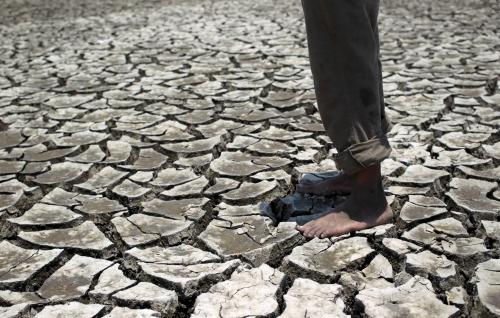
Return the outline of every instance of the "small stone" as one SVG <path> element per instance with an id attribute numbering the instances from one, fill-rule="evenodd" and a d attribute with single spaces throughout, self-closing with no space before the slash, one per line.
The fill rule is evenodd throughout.
<path id="1" fill-rule="evenodd" d="M 449 290 L 445 292 L 448 303 L 459 306 L 464 306 L 465 304 L 465 300 L 467 296 L 467 292 L 466 291 L 463 287 L 459 286 L 458 287 L 454 287 Z"/>
<path id="2" fill-rule="evenodd" d="M 341 298 L 342 286 L 335 284 L 320 284 L 308 279 L 296 278 L 292 286 L 284 297 L 286 306 L 284 312 L 278 317 L 283 318 L 321 317 L 326 318 L 330 318 L 351 317 L 344 313 L 345 305 Z"/>
<path id="3" fill-rule="evenodd" d="M 148 282 L 141 282 L 136 285 L 128 289 L 126 289 L 117 293 L 112 296 L 119 304 L 126 304 L 130 307 L 141 307 L 145 305 L 170 317 L 175 311 L 178 305 L 178 298 L 176 293 L 170 290 L 164 289 Z"/>
<path id="4" fill-rule="evenodd" d="M 211 287 L 209 291 L 198 296 L 194 305 L 194 311 L 191 318 L 212 317 L 217 317 L 226 318 L 254 316 L 262 317 L 276 315 L 279 309 L 279 305 L 277 299 L 278 292 L 284 282 L 285 274 L 264 264 L 260 267 L 233 273 L 231 279 L 217 284 Z"/>
<path id="5" fill-rule="evenodd" d="M 45 281 L 38 291 L 38 294 L 42 297 L 49 300 L 56 301 L 74 299 L 81 297 L 86 293 L 90 286 L 94 277 L 105 269 L 111 266 L 112 262 L 106 260 L 77 255 L 75 255 L 67 262 L 63 266 L 57 270 L 48 278 Z"/>

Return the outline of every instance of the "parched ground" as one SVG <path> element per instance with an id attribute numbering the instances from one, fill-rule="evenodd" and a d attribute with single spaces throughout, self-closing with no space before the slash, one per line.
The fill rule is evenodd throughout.
<path id="1" fill-rule="evenodd" d="M 12 0 L 0 3 L 0 317 L 59 317 L 226 317 L 485 317 L 500 316 L 500 137 L 500 93 L 497 87 L 500 70 L 499 1 L 383 0 L 380 19 L 386 105 L 395 126 L 389 136 L 394 152 L 382 167 L 388 198 L 398 215 L 396 223 L 333 239 L 306 241 L 293 226 L 316 217 L 345 198 L 303 196 L 292 192 L 299 178 L 321 178 L 336 168 L 330 157 L 334 152 L 319 120 L 308 61 L 300 1 L 233 0 L 229 1 Z"/>

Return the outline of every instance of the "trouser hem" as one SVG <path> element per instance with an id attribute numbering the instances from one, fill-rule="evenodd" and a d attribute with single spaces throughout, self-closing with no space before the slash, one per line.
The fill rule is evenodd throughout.
<path id="1" fill-rule="evenodd" d="M 381 162 L 385 159 L 388 158 L 392 151 L 392 149 L 386 136 L 384 135 L 379 137 L 375 137 L 367 141 L 354 144 L 339 153 L 334 155 L 333 161 L 334 160 L 337 168 L 343 172 L 350 175 L 354 174 L 370 166 Z"/>

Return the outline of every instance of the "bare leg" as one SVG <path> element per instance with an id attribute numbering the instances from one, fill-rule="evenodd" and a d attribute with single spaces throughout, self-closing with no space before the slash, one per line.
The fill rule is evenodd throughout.
<path id="1" fill-rule="evenodd" d="M 393 216 L 392 210 L 388 205 L 384 192 L 381 180 L 380 168 L 380 164 L 376 164 L 366 168 L 352 176 L 353 185 L 351 195 L 343 204 L 335 208 L 329 213 L 322 217 L 297 228 L 305 237 L 318 237 L 322 238 L 342 235 L 353 231 L 357 231 L 390 222 Z"/>

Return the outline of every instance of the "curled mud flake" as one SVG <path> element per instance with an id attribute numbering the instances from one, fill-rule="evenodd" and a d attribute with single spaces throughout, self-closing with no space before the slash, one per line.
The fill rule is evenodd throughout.
<path id="1" fill-rule="evenodd" d="M 500 260 L 496 259 L 492 259 L 485 262 L 481 263 L 475 268 L 475 272 L 471 282 L 476 285 L 478 293 L 478 298 L 476 301 L 476 309 L 478 310 L 477 314 L 492 315 L 500 315 L 500 306 L 497 300 L 500 296 L 500 285 L 498 284 L 500 277 Z"/>
<path id="2" fill-rule="evenodd" d="M 267 316 L 276 315 L 279 309 L 278 298 L 278 294 L 281 289 L 285 279 L 285 274 L 264 264 L 259 267 L 248 270 L 236 271 L 229 280 L 214 285 L 209 291 L 198 296 L 194 305 L 194 311 L 191 317 L 195 318 L 208 317 L 244 317 L 249 315 L 254 316 Z"/>
<path id="3" fill-rule="evenodd" d="M 105 298 L 110 296 L 111 294 L 123 289 L 127 288 L 136 283 L 136 281 L 127 278 L 119 268 L 119 264 L 115 264 L 103 271 L 100 275 L 97 283 L 93 289 L 88 294 L 96 297 Z"/>
<path id="4" fill-rule="evenodd" d="M 62 249 L 44 250 L 25 249 L 12 244 L 7 241 L 2 241 L 0 244 L 0 285 L 6 285 L 16 283 L 23 283 L 51 263 L 62 253 Z"/>
<path id="5" fill-rule="evenodd" d="M 301 235 L 295 229 L 295 224 L 290 222 L 282 222 L 275 228 L 270 225 L 271 221 L 256 214 L 247 214 L 253 210 L 243 208 L 237 210 L 227 207 L 220 216 L 220 219 L 213 220 L 208 226 L 206 230 L 200 234 L 198 238 L 220 256 L 224 258 L 229 258 L 241 256 L 253 264 L 258 265 L 270 261 L 279 259 L 285 252 L 289 250 L 302 239 Z M 241 229 L 245 229 L 242 233 Z"/>
<path id="6" fill-rule="evenodd" d="M 104 311 L 105 306 L 98 304 L 86 304 L 74 301 L 66 303 L 57 305 L 49 305 L 43 308 L 39 313 L 34 316 L 37 318 L 44 318 L 63 317 L 86 318 L 92 318 Z"/>
<path id="7" fill-rule="evenodd" d="M 488 193 L 497 187 L 497 183 L 474 179 L 453 178 L 450 183 L 450 189 L 446 194 L 460 210 L 471 214 L 472 217 L 477 220 L 495 220 L 499 213 L 500 209 L 500 202 L 497 200 L 491 199 L 487 197 Z"/>
<path id="8" fill-rule="evenodd" d="M 16 218 L 11 218 L 7 220 L 11 223 L 23 226 L 46 226 L 64 224 L 68 224 L 73 222 L 82 218 L 82 216 L 78 214 L 73 212 L 69 209 L 63 206 L 50 205 L 41 203 L 36 203 L 31 209 L 27 211 L 21 216 Z"/>
<path id="9" fill-rule="evenodd" d="M 413 317 L 426 316 L 441 317 L 445 318 L 452 317 L 458 313 L 459 309 L 453 306 L 443 304 L 438 298 L 433 289 L 430 281 L 419 276 L 415 276 L 406 283 L 397 287 L 381 288 L 370 288 L 362 290 L 354 299 L 363 305 L 364 309 L 364 314 L 368 317 L 397 317 L 401 315 L 405 315 L 410 312 Z"/>
<path id="10" fill-rule="evenodd" d="M 53 247 L 68 248 L 86 251 L 86 250 L 101 252 L 111 247 L 113 244 L 96 226 L 92 221 L 87 221 L 75 227 L 60 229 L 46 230 L 29 232 L 23 231 L 18 234 L 19 238 L 37 245 L 44 246 Z"/>
<path id="11" fill-rule="evenodd" d="M 325 278 L 332 277 L 339 274 L 339 272 L 353 266 L 361 264 L 364 260 L 375 252 L 370 246 L 367 239 L 363 237 L 354 237 L 332 243 L 329 239 L 314 239 L 301 246 L 295 247 L 290 255 L 287 256 L 284 260 L 283 266 L 297 272 L 307 273 L 312 277 L 316 276 Z"/>
<path id="12" fill-rule="evenodd" d="M 90 286 L 94 277 L 104 270 L 112 265 L 110 261 L 77 255 L 75 255 L 67 262 L 50 276 L 45 281 L 38 291 L 38 293 L 42 298 L 56 301 L 76 299 L 82 296 L 86 293 Z"/>
<path id="13" fill-rule="evenodd" d="M 112 295 L 112 298 L 117 301 L 118 304 L 126 305 L 133 308 L 137 308 L 146 305 L 154 310 L 162 313 L 168 317 L 172 317 L 179 303 L 177 294 L 173 291 L 162 288 L 154 284 L 147 282 L 141 282 L 130 288 L 118 292 Z"/>
<path id="14" fill-rule="evenodd" d="M 84 164 L 68 162 L 63 162 L 61 163 L 55 163 L 50 166 L 50 170 L 44 173 L 37 176 L 33 181 L 37 183 L 43 185 L 51 185 L 62 184 L 73 181 L 79 178 L 91 168 L 91 164 Z"/>

